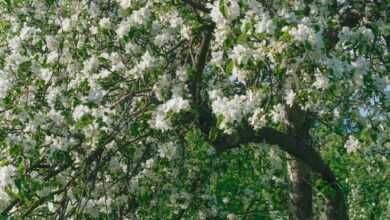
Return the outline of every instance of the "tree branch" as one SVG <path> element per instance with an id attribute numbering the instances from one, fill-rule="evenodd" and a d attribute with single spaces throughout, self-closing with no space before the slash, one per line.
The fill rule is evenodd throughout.
<path id="1" fill-rule="evenodd" d="M 329 167 L 323 160 L 318 152 L 309 144 L 308 144 L 304 138 L 298 138 L 269 127 L 265 127 L 255 132 L 250 126 L 243 126 L 236 132 L 230 135 L 226 135 L 218 138 L 212 143 L 218 152 L 222 152 L 226 150 L 238 147 L 242 144 L 267 142 L 268 144 L 277 145 L 282 150 L 300 160 L 307 165 L 315 172 L 319 173 L 322 179 L 326 181 L 333 189 L 335 193 L 334 195 L 328 195 L 328 202 L 332 204 L 329 216 L 333 216 L 337 219 L 348 219 L 344 194 L 337 182 L 335 176 Z"/>
<path id="2" fill-rule="evenodd" d="M 331 184 L 334 184 L 336 180 L 334 175 L 329 168 L 322 159 L 318 152 L 316 151 L 303 140 L 299 140 L 292 136 L 279 131 L 273 128 L 265 127 L 256 132 L 252 128 L 246 127 L 240 129 L 235 133 L 231 135 L 226 135 L 217 139 L 214 143 L 215 148 L 220 152 L 237 147 L 241 144 L 266 142 L 266 143 L 279 146 L 282 150 L 297 158 L 301 160 L 306 164 L 313 170 L 321 175 L 324 180 Z"/>
<path id="3" fill-rule="evenodd" d="M 182 2 L 190 6 L 195 9 L 205 13 L 209 13 L 210 11 L 211 10 L 202 4 L 192 0 L 182 0 Z"/>
<path id="4" fill-rule="evenodd" d="M 191 88 L 191 92 L 193 101 L 195 104 L 199 104 L 201 102 L 200 91 L 200 86 L 202 79 L 202 74 L 204 70 L 206 64 L 208 52 L 210 47 L 210 43 L 212 38 L 212 33 L 214 29 L 214 28 L 213 24 L 212 26 L 206 26 L 205 30 L 202 37 L 202 41 L 200 46 L 200 50 L 197 55 L 195 61 L 193 69 L 193 76 Z"/>

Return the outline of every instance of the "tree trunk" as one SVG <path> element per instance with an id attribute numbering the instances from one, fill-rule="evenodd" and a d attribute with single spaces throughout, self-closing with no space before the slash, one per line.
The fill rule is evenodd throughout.
<path id="1" fill-rule="evenodd" d="M 340 187 L 335 182 L 332 186 L 333 191 L 332 195 L 328 195 L 326 201 L 326 220 L 348 220 L 346 201 L 344 197 L 344 194 Z"/>
<path id="2" fill-rule="evenodd" d="M 287 154 L 288 162 L 287 160 L 288 178 L 289 198 L 288 202 L 289 218 L 291 220 L 313 220 L 312 201 L 312 188 L 309 181 L 310 174 L 309 170 L 303 162 L 299 161 L 288 155 Z"/>

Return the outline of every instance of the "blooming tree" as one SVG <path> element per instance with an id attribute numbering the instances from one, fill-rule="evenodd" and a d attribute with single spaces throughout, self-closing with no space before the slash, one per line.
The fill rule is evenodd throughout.
<path id="1" fill-rule="evenodd" d="M 321 215 L 328 219 L 384 219 L 389 216 L 388 193 L 390 134 L 390 56 L 389 52 L 390 38 L 389 5 L 388 1 L 260 0 L 44 0 L 2 0 L 0 4 L 0 211 L 3 218 L 82 219 L 225 219 L 309 219 Z"/>

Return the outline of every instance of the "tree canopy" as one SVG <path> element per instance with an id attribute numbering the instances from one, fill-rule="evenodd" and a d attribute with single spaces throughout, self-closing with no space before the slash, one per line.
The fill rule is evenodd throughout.
<path id="1" fill-rule="evenodd" d="M 293 219 L 390 219 L 389 155 L 390 151 L 390 4 L 387 0 L 117 0 L 0 0 L 0 219 Z"/>

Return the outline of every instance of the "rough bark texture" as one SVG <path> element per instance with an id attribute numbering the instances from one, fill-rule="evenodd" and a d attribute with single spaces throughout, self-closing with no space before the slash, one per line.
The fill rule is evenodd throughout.
<path id="1" fill-rule="evenodd" d="M 288 193 L 289 197 L 288 205 L 289 213 L 289 220 L 310 220 L 313 218 L 312 199 L 312 188 L 310 182 L 310 171 L 304 163 L 298 159 L 288 155 L 287 156 L 288 185 L 289 191 Z M 287 115 L 289 123 L 287 126 L 287 131 L 290 136 L 293 136 L 299 139 L 305 140 L 305 143 L 309 143 L 311 138 L 309 134 L 309 130 L 310 126 L 307 115 L 302 113 L 298 106 L 293 106 L 288 109 Z"/>
<path id="2" fill-rule="evenodd" d="M 310 220 L 313 218 L 312 205 L 312 188 L 309 181 L 310 173 L 309 169 L 301 161 L 297 160 L 290 156 L 287 156 L 288 159 L 287 164 L 288 174 L 289 202 L 288 200 L 289 218 L 291 220 Z"/>
<path id="3" fill-rule="evenodd" d="M 332 187 L 334 192 L 332 195 L 327 196 L 326 203 L 326 220 L 348 220 L 346 201 L 344 194 L 340 187 L 336 184 L 338 183 L 333 183 Z"/>

